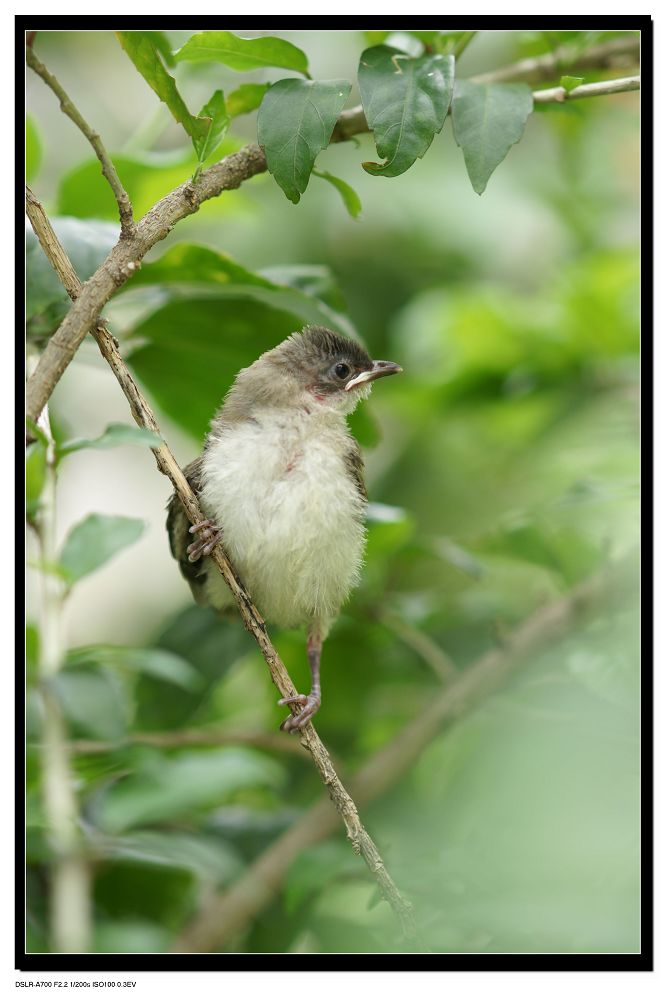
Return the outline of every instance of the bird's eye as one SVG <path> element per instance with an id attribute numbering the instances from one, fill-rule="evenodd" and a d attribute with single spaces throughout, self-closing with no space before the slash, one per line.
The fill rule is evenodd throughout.
<path id="1" fill-rule="evenodd" d="M 338 363 L 335 367 L 335 374 L 341 379 L 346 379 L 350 373 L 350 369 L 349 366 L 343 363 Z"/>

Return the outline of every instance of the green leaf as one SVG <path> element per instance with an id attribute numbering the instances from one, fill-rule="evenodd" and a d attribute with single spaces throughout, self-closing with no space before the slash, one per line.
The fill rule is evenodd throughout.
<path id="1" fill-rule="evenodd" d="M 240 856 L 229 844 L 217 837 L 207 836 L 197 831 L 196 835 L 177 831 L 138 830 L 120 837 L 107 838 L 99 845 L 105 857 L 135 862 L 144 865 L 155 865 L 167 868 L 179 868 L 189 871 L 208 883 L 225 884 L 238 875 L 243 866 Z"/>
<path id="2" fill-rule="evenodd" d="M 46 466 L 46 450 L 44 444 L 38 440 L 28 447 L 26 453 L 26 513 L 29 519 L 34 517 L 39 507 L 39 501 L 45 480 Z"/>
<path id="3" fill-rule="evenodd" d="M 102 670 L 65 669 L 60 671 L 54 681 L 54 688 L 66 719 L 74 731 L 73 735 L 89 737 L 117 742 L 125 737 L 130 715 L 129 701 L 121 683 L 110 671 Z"/>
<path id="4" fill-rule="evenodd" d="M 259 786 L 280 787 L 284 773 L 281 765 L 257 752 L 243 748 L 225 748 L 196 752 L 188 751 L 168 758 L 160 754 L 149 758 L 143 768 L 110 788 L 100 804 L 99 825 L 110 832 L 119 832 L 134 826 L 190 814 L 195 810 L 208 810 L 223 803 L 237 790 Z"/>
<path id="5" fill-rule="evenodd" d="M 227 96 L 227 110 L 230 117 L 236 117 L 250 112 L 257 109 L 260 105 L 271 84 L 267 83 L 263 84 L 251 84 L 243 84 Z"/>
<path id="6" fill-rule="evenodd" d="M 308 61 L 304 52 L 289 42 L 276 37 L 244 38 L 227 31 L 204 31 L 193 35 L 175 54 L 175 61 L 220 62 L 237 71 L 243 72 L 266 67 L 278 67 L 293 70 L 308 77 Z"/>
<path id="7" fill-rule="evenodd" d="M 351 186 L 341 179 L 329 172 L 313 170 L 314 175 L 327 181 L 338 190 L 347 209 L 352 218 L 357 218 L 362 210 L 362 205 L 358 195 Z"/>
<path id="8" fill-rule="evenodd" d="M 568 92 L 576 88 L 584 82 L 584 78 L 580 77 L 564 75 L 560 79 L 560 85 Z"/>
<path id="9" fill-rule="evenodd" d="M 174 79 L 166 70 L 159 55 L 161 48 L 156 42 L 153 32 L 137 31 L 115 32 L 122 47 L 151 88 L 166 105 L 177 122 L 181 124 L 191 139 L 204 139 L 210 123 L 191 114 L 179 92 Z"/>
<path id="10" fill-rule="evenodd" d="M 32 116 L 26 115 L 26 149 L 25 154 L 26 162 L 25 166 L 26 174 L 26 181 L 31 182 L 37 174 L 42 158 L 42 147 L 36 125 L 35 121 Z"/>
<path id="11" fill-rule="evenodd" d="M 204 136 L 200 138 L 194 137 L 193 144 L 200 166 L 219 146 L 227 130 L 230 120 L 226 107 L 223 90 L 217 90 L 199 112 L 199 118 L 208 118 L 210 123 Z"/>
<path id="12" fill-rule="evenodd" d="M 349 81 L 339 80 L 317 82 L 294 79 L 284 79 L 272 86 L 263 99 L 258 116 L 258 140 L 265 152 L 269 170 L 290 201 L 296 204 L 306 189 L 317 154 L 328 145 L 336 122 L 351 88 Z"/>
<path id="13" fill-rule="evenodd" d="M 485 85 L 465 80 L 456 82 L 452 104 L 453 131 L 456 142 L 463 151 L 467 171 L 474 189 L 478 194 L 482 194 L 492 173 L 505 157 L 511 147 L 521 139 L 527 119 L 533 108 L 533 100 L 530 88 L 525 84 L 507 84 Z"/>
<path id="14" fill-rule="evenodd" d="M 118 423 L 107 425 L 105 430 L 98 438 L 92 439 L 80 438 L 65 442 L 58 448 L 58 457 L 62 458 L 72 453 L 86 448 L 103 449 L 125 445 L 140 445 L 155 448 L 162 442 L 162 438 L 155 432 L 135 426 Z"/>
<path id="15" fill-rule="evenodd" d="M 189 691 L 201 688 L 201 679 L 198 673 L 187 660 L 169 650 L 158 648 L 141 648 L 107 645 L 95 645 L 76 648 L 69 651 L 67 657 L 67 665 L 96 664 L 116 669 L 134 671 L 148 675 L 175 685 Z"/>
<path id="16" fill-rule="evenodd" d="M 382 164 L 367 162 L 362 165 L 370 174 L 393 177 L 404 172 L 427 151 L 435 134 L 442 130 L 452 97 L 455 61 L 452 56 L 434 55 L 429 54 L 414 58 L 387 46 L 377 46 L 365 50 L 361 56 L 358 74 L 361 97 L 368 124 L 374 134 L 378 154 L 387 161 Z"/>
<path id="17" fill-rule="evenodd" d="M 145 521 L 129 517 L 98 514 L 91 514 L 75 525 L 70 531 L 65 541 L 59 560 L 61 566 L 70 584 L 75 582 L 99 568 L 118 552 L 138 539 L 144 531 Z"/>

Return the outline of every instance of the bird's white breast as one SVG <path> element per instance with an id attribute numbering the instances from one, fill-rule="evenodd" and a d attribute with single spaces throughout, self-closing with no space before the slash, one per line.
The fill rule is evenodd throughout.
<path id="1" fill-rule="evenodd" d="M 211 437 L 204 455 L 201 498 L 205 512 L 221 527 L 224 546 L 264 618 L 285 628 L 314 621 L 326 628 L 358 578 L 364 542 L 364 504 L 343 459 L 352 444 L 343 417 L 323 412 L 264 410 L 259 417 L 218 430 Z M 230 602 L 219 574 L 208 573 L 209 586 L 221 593 L 209 593 L 209 601 L 219 607 Z"/>

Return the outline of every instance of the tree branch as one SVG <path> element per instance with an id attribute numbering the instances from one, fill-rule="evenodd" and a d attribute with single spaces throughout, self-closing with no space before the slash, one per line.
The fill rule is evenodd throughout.
<path id="1" fill-rule="evenodd" d="M 358 772 L 351 783 L 355 800 L 366 805 L 394 785 L 447 723 L 453 723 L 493 692 L 523 663 L 529 654 L 555 640 L 574 622 L 611 595 L 617 585 L 626 582 L 628 566 L 623 562 L 610 567 L 578 585 L 567 595 L 539 609 L 511 634 L 502 646 L 483 655 L 460 674 L 458 679 L 430 701 L 428 707 L 401 730 L 395 738 L 371 757 Z M 322 798 L 255 860 L 231 888 L 207 901 L 174 942 L 172 950 L 178 952 L 208 952 L 230 947 L 245 927 L 270 901 L 278 891 L 291 865 L 303 850 L 334 833 L 337 825 L 335 814 L 327 800 Z"/>
<path id="2" fill-rule="evenodd" d="M 563 46 L 550 53 L 520 61 L 473 77 L 474 82 L 489 83 L 526 81 L 536 82 L 552 80 L 562 74 L 584 69 L 613 69 L 620 65 L 626 65 L 628 60 L 637 66 L 640 55 L 640 37 L 631 35 L 595 45 L 582 52 L 570 45 Z"/>
<path id="3" fill-rule="evenodd" d="M 336 773 L 329 754 L 312 725 L 308 723 L 300 733 L 301 743 L 310 753 L 331 798 L 343 822 L 355 853 L 360 854 L 377 881 L 381 892 L 399 918 L 405 937 L 415 936 L 411 904 L 403 898 L 387 871 L 376 846 L 362 824 L 355 804 Z M 233 594 L 245 626 L 255 639 L 269 668 L 274 683 L 283 698 L 293 698 L 298 692 L 269 638 L 264 621 L 237 577 L 222 546 L 218 544 L 210 555 Z M 112 369 L 128 401 L 134 418 L 139 426 L 161 433 L 153 413 L 123 361 L 115 341 L 104 323 L 98 323 L 93 333 L 103 356 Z M 26 202 L 28 215 L 41 245 L 68 292 L 75 300 L 75 309 L 85 293 L 86 286 L 81 285 L 42 207 L 30 191 Z M 197 498 L 165 441 L 153 449 L 159 470 L 169 478 L 192 524 L 198 523 L 204 518 Z M 296 713 L 300 710 L 294 704 L 291 712 Z"/>
<path id="4" fill-rule="evenodd" d="M 93 130 L 73 103 L 57 79 L 47 69 L 35 54 L 31 45 L 26 46 L 26 59 L 28 66 L 38 74 L 59 99 L 61 109 L 74 123 L 89 141 L 102 166 L 102 172 L 111 187 L 118 206 L 121 228 L 121 238 L 127 239 L 133 235 L 134 229 L 133 211 L 130 199 L 122 184 L 115 168 L 97 132 Z"/>
<path id="5" fill-rule="evenodd" d="M 197 211 L 202 204 L 225 191 L 237 188 L 245 181 L 267 169 L 265 157 L 259 145 L 251 144 L 204 170 L 196 182 L 189 180 L 159 201 L 135 226 L 132 235 L 120 240 L 90 279 L 45 348 L 35 371 L 28 381 L 26 392 L 26 415 L 35 421 L 84 338 L 95 323 L 105 303 L 133 274 L 147 252 L 168 234 L 176 223 Z M 473 78 L 477 82 L 493 82 L 525 78 L 531 74 L 542 72 L 547 80 L 554 74 L 558 52 Z M 575 62 L 575 66 L 601 65 L 623 53 L 638 52 L 638 38 L 630 37 L 591 48 Z M 341 113 L 333 133 L 331 142 L 345 141 L 356 135 L 369 130 L 362 106 Z M 560 95 L 537 99 L 561 101 Z M 529 74 L 526 69 L 528 62 L 531 68 Z"/>
<path id="6" fill-rule="evenodd" d="M 610 95 L 625 92 L 640 90 L 640 76 L 633 76 L 581 85 L 568 91 L 563 87 L 557 87 L 533 92 L 533 99 L 535 103 L 557 102 L 562 103 L 567 101 L 585 98 Z"/>

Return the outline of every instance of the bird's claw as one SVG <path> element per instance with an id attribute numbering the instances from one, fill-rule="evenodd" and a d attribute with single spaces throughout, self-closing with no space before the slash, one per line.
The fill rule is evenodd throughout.
<path id="1" fill-rule="evenodd" d="M 286 718 L 279 728 L 286 732 L 292 732 L 303 727 L 314 715 L 318 710 L 321 703 L 321 699 L 312 695 L 307 695 L 300 694 L 289 698 L 283 698 L 278 701 L 278 705 L 286 705 L 297 704 L 302 707 L 302 711 L 296 715 L 291 715 Z"/>
<path id="2" fill-rule="evenodd" d="M 190 526 L 189 532 L 195 534 L 200 533 L 198 537 L 187 547 L 188 561 L 195 562 L 203 556 L 210 555 L 214 547 L 221 540 L 221 532 L 213 522 L 207 519 Z"/>

